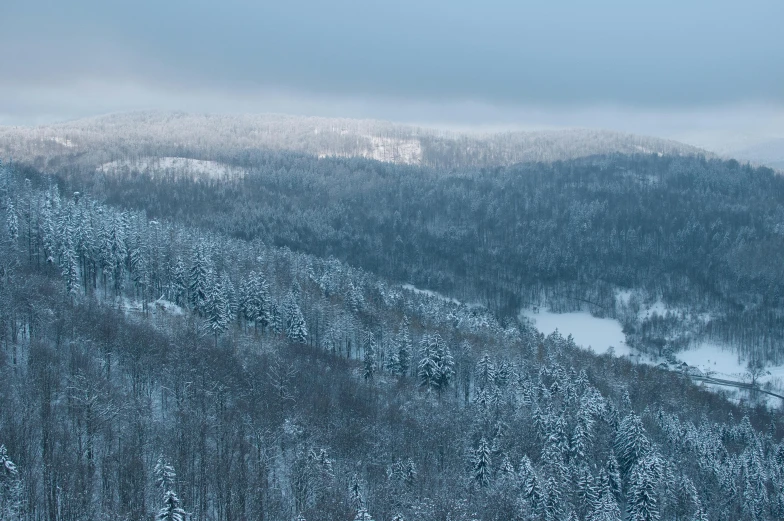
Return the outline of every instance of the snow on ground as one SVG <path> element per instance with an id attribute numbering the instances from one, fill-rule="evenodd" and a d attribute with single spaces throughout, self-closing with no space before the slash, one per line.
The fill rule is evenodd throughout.
<path id="1" fill-rule="evenodd" d="M 679 352 L 675 355 L 677 359 L 699 369 L 701 371 L 707 375 L 728 379 L 737 380 L 741 380 L 746 370 L 746 362 L 739 360 L 738 354 L 727 347 L 720 346 L 714 343 L 706 342 L 701 342 L 696 346 L 687 350 Z"/>
<path id="2" fill-rule="evenodd" d="M 369 157 L 379 161 L 407 164 L 420 164 L 422 160 L 422 149 L 420 141 L 416 139 L 400 139 L 371 136 L 371 142 L 373 148 Z"/>
<path id="3" fill-rule="evenodd" d="M 658 365 L 666 361 L 652 356 L 641 354 L 627 345 L 620 323 L 613 319 L 594 317 L 587 312 L 555 313 L 548 311 L 535 312 L 530 309 L 523 309 L 520 314 L 521 319 L 530 321 L 539 331 L 546 335 L 553 333 L 556 329 L 564 336 L 571 334 L 577 345 L 600 354 L 607 353 L 612 346 L 615 356 L 625 356 L 641 364 Z M 750 382 L 746 365 L 731 348 L 708 342 L 701 342 L 691 349 L 677 353 L 676 358 L 689 366 L 688 371 L 697 374 L 739 382 Z M 764 388 L 784 395 L 784 366 L 769 366 L 757 380 Z M 701 381 L 697 383 L 710 390 L 724 394 L 730 399 L 738 403 L 746 398 L 747 392 L 739 389 Z M 761 393 L 760 397 L 772 409 L 782 408 L 782 399 Z M 647 311 L 660 313 L 659 302 L 645 309 Z M 665 366 L 675 371 L 681 370 L 680 366 Z"/>
<path id="4" fill-rule="evenodd" d="M 74 143 L 69 139 L 61 137 L 52 137 L 54 138 L 50 138 L 50 140 L 58 144 L 68 148 L 72 148 L 76 146 L 76 144 Z"/>
<path id="5" fill-rule="evenodd" d="M 110 174 L 125 171 L 146 172 L 152 174 L 158 173 L 219 180 L 242 177 L 247 173 L 245 169 L 213 161 L 179 157 L 147 157 L 134 160 L 121 160 L 109 162 L 100 166 L 95 170 Z"/>
<path id="6" fill-rule="evenodd" d="M 422 164 L 423 154 L 421 143 L 419 139 L 405 139 L 375 136 L 370 136 L 362 136 L 369 140 L 369 147 L 355 153 L 351 152 L 324 150 L 318 154 L 318 158 L 335 157 L 351 157 L 355 155 L 380 161 L 401 164 Z M 341 135 L 345 132 L 341 130 Z"/>
<path id="7" fill-rule="evenodd" d="M 459 300 L 449 297 L 443 295 L 437 292 L 430 290 L 420 289 L 411 284 L 403 284 L 402 288 L 413 292 L 417 294 L 421 294 L 431 296 L 444 301 L 453 303 L 459 305 L 462 303 Z"/>
<path id="8" fill-rule="evenodd" d="M 180 316 L 185 314 L 185 309 L 172 302 L 161 298 L 147 303 L 147 309 L 149 314 L 173 315 Z M 124 297 L 114 299 L 114 305 L 127 314 L 142 314 L 144 308 L 141 301 Z"/>
<path id="9" fill-rule="evenodd" d="M 526 309 L 521 312 L 522 316 L 529 320 L 543 334 L 548 335 L 557 330 L 565 337 L 571 334 L 577 345 L 600 354 L 606 353 L 611 346 L 617 356 L 626 356 L 635 355 L 626 343 L 624 334 L 620 323 L 614 319 L 593 317 L 589 312 L 555 313 L 543 310 L 536 312 Z"/>

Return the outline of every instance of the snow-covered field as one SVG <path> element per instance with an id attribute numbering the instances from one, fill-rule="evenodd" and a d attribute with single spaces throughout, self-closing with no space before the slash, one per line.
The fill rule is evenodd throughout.
<path id="1" fill-rule="evenodd" d="M 522 316 L 531 321 L 538 330 L 546 335 L 553 333 L 556 329 L 565 337 L 571 334 L 577 345 L 600 354 L 605 353 L 612 347 L 616 356 L 628 356 L 634 353 L 626 344 L 625 337 L 620 323 L 614 319 L 593 317 L 589 312 L 554 313 L 546 310 L 535 312 L 527 308 L 521 312 Z"/>
<path id="2" fill-rule="evenodd" d="M 638 363 L 657 365 L 665 361 L 655 357 L 640 353 L 628 346 L 620 323 L 613 319 L 595 317 L 586 312 L 554 313 L 548 310 L 534 311 L 530 309 L 523 309 L 520 314 L 521 318 L 529 321 L 541 332 L 548 335 L 557 330 L 564 336 L 571 334 L 577 345 L 600 354 L 607 353 L 612 346 L 614 355 L 630 357 Z M 750 382 L 747 366 L 747 361 L 739 358 L 737 352 L 727 346 L 722 346 L 712 342 L 704 341 L 689 349 L 676 353 L 677 360 L 685 363 L 691 368 L 700 370 L 695 373 L 716 378 L 740 382 Z M 767 366 L 763 374 L 757 378 L 757 382 L 764 386 L 768 385 L 771 391 L 784 395 L 784 366 Z M 707 388 L 727 393 L 737 400 L 745 392 L 731 387 L 721 386 L 704 383 Z M 667 312 L 660 302 L 640 312 L 644 314 L 655 312 L 662 314 Z M 773 396 L 766 395 L 762 396 L 772 408 L 782 407 L 781 400 Z"/>
<path id="3" fill-rule="evenodd" d="M 121 160 L 109 162 L 98 167 L 97 171 L 112 174 L 126 171 L 148 173 L 152 175 L 161 174 L 220 180 L 232 179 L 245 176 L 247 172 L 241 168 L 213 161 L 179 157 L 147 157 L 134 160 Z"/>
<path id="4" fill-rule="evenodd" d="M 681 361 L 685 362 L 690 366 L 695 367 L 707 375 L 722 378 L 737 380 L 741 380 L 746 370 L 746 363 L 740 360 L 737 354 L 730 349 L 710 342 L 702 342 L 693 348 L 677 353 L 676 358 Z"/>

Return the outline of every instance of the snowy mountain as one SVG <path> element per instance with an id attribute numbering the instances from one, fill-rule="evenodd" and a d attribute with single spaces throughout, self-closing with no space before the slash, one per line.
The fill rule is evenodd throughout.
<path id="1" fill-rule="evenodd" d="M 70 163 L 96 167 L 114 161 L 137 160 L 144 157 L 195 157 L 212 160 L 233 152 L 259 149 L 295 151 L 322 157 L 364 157 L 386 162 L 450 168 L 468 166 L 495 166 L 534 161 L 555 161 L 608 153 L 682 155 L 706 154 L 703 150 L 673 141 L 601 130 L 575 129 L 528 132 L 478 133 L 460 133 L 372 120 L 337 119 L 270 114 L 256 115 L 209 115 L 155 112 L 136 112 L 111 115 L 37 127 L 0 127 L 0 154 L 47 169 Z"/>

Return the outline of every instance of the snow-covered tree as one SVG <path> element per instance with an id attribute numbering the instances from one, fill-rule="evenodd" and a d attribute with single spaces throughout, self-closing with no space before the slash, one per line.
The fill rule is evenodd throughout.
<path id="1" fill-rule="evenodd" d="M 216 348 L 217 346 L 218 336 L 225 332 L 229 326 L 231 318 L 231 314 L 224 284 L 224 277 L 219 277 L 211 276 L 211 283 L 208 289 L 207 297 L 203 307 L 203 312 L 206 322 L 205 326 L 208 332 L 214 336 Z"/>
<path id="2" fill-rule="evenodd" d="M 657 496 L 657 483 L 655 466 L 656 462 L 651 458 L 643 458 L 637 462 L 632 469 L 629 479 L 628 490 L 626 497 L 627 507 L 627 511 L 630 521 L 658 521 L 659 517 L 658 501 Z"/>
<path id="3" fill-rule="evenodd" d="M 620 423 L 615 439 L 615 451 L 622 476 L 628 475 L 635 463 L 648 453 L 650 444 L 645 433 L 641 418 L 634 413 L 630 413 Z"/>
<path id="4" fill-rule="evenodd" d="M 186 513 L 180 506 L 180 500 L 173 491 L 170 490 L 165 493 L 164 506 L 160 509 L 156 519 L 159 521 L 185 521 Z"/>
<path id="5" fill-rule="evenodd" d="M 477 447 L 473 452 L 471 460 L 471 482 L 481 488 L 489 486 L 491 481 L 491 452 L 490 447 L 485 437 L 482 437 Z"/>
<path id="6" fill-rule="evenodd" d="M 423 336 L 420 345 L 421 357 L 418 366 L 418 374 L 420 385 L 429 389 L 440 391 L 448 387 L 454 373 L 453 369 L 454 361 L 448 347 L 438 333 Z"/>
<path id="7" fill-rule="evenodd" d="M 363 378 L 366 380 L 372 379 L 375 374 L 376 368 L 376 350 L 377 350 L 375 338 L 372 332 L 366 331 L 364 335 L 363 344 Z"/>
<path id="8" fill-rule="evenodd" d="M 307 343 L 308 333 L 306 322 L 296 298 L 291 291 L 286 300 L 284 311 L 285 315 L 285 334 L 288 339 L 295 343 L 303 344 Z"/>
<path id="9" fill-rule="evenodd" d="M 209 287 L 211 268 L 211 264 L 206 252 L 203 244 L 199 244 L 193 248 L 192 257 L 192 263 L 188 275 L 189 302 L 193 310 L 198 314 L 202 314 L 209 298 Z"/>
<path id="10" fill-rule="evenodd" d="M 176 483 L 176 473 L 173 467 L 163 456 L 159 456 L 154 468 L 154 472 L 156 487 L 160 492 L 161 498 L 165 500 L 167 492 L 175 489 Z"/>

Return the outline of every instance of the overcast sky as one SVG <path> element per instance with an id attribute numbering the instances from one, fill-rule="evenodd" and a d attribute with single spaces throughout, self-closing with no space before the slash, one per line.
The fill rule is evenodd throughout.
<path id="1" fill-rule="evenodd" d="M 1 0 L 0 9 L 0 123 L 30 124 L 123 110 L 156 108 L 218 112 L 281 112 L 330 116 L 372 117 L 420 123 L 486 127 L 597 126 L 672 136 L 701 132 L 784 134 L 784 0 L 662 0 L 524 1 L 402 0 L 385 2 L 345 0 L 212 0 L 69 0 Z"/>

